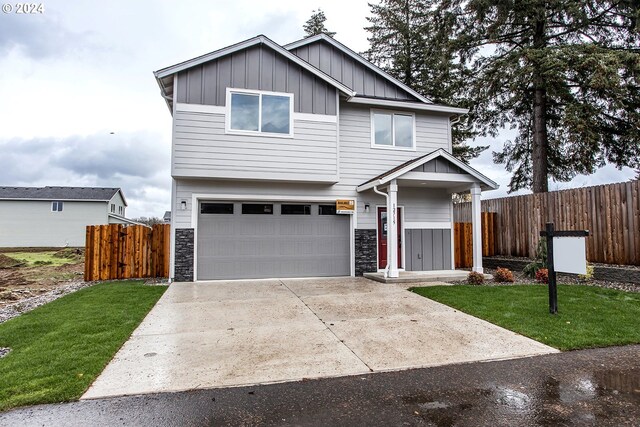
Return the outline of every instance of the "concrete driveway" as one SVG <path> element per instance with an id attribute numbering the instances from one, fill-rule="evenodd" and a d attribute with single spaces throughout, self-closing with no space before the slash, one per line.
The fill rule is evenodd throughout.
<path id="1" fill-rule="evenodd" d="M 382 284 L 361 278 L 337 278 L 331 279 L 294 279 L 222 282 L 173 283 L 167 291 L 83 397 L 88 398 L 279 382 L 324 377 L 340 376 L 448 364 L 513 358 L 558 352 L 552 348 L 407 291 L 401 287 Z"/>

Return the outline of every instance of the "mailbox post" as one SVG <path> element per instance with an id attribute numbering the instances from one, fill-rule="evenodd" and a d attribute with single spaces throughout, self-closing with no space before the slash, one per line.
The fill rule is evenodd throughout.
<path id="1" fill-rule="evenodd" d="M 558 310 L 556 271 L 568 273 L 582 274 L 586 274 L 586 256 L 584 238 L 589 235 L 589 230 L 555 230 L 554 223 L 547 223 L 544 231 L 540 231 L 540 236 L 546 237 L 547 251 L 548 284 L 549 300 L 549 310 L 551 314 L 557 314 Z M 559 242 L 564 250 L 556 252 L 554 250 L 554 238 L 578 238 L 579 241 L 563 243 Z M 581 250 L 582 254 L 578 254 Z"/>

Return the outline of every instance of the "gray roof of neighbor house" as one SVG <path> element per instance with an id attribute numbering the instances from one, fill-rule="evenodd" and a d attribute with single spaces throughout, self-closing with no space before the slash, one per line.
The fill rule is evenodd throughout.
<path id="1" fill-rule="evenodd" d="M 125 205 L 128 205 L 120 188 L 86 187 L 56 187 L 52 186 L 38 187 L 22 187 L 6 186 L 0 188 L 0 199 L 13 200 L 75 200 L 98 201 L 109 201 L 118 191 L 122 195 Z"/>

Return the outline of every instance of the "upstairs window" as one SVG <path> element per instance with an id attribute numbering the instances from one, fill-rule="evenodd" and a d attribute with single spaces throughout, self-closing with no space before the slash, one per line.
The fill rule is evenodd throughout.
<path id="1" fill-rule="evenodd" d="M 114 213 L 115 213 L 115 204 L 111 204 L 111 212 Z"/>
<path id="2" fill-rule="evenodd" d="M 289 94 L 268 92 L 227 90 L 228 109 L 227 130 L 231 132 L 263 134 L 269 136 L 292 136 L 292 123 L 293 95 Z"/>
<path id="3" fill-rule="evenodd" d="M 123 206 L 119 206 L 118 208 L 119 212 L 119 215 L 123 215 L 124 211 L 124 210 Z"/>
<path id="4" fill-rule="evenodd" d="M 372 147 L 379 148 L 390 148 L 410 150 L 415 150 L 414 114 L 408 113 L 400 113 L 372 110 L 371 115 L 372 139 Z"/>
<path id="5" fill-rule="evenodd" d="M 52 206 L 51 208 L 52 212 L 59 212 L 63 211 L 63 202 L 61 201 L 54 201 L 52 202 Z"/>

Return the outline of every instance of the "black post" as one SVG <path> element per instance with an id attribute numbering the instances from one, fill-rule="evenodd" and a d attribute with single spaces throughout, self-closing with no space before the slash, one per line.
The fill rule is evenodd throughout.
<path id="1" fill-rule="evenodd" d="M 556 275 L 553 257 L 553 251 L 554 223 L 547 223 L 546 226 L 547 252 L 548 285 L 549 297 L 549 309 L 551 314 L 557 314 L 558 310 L 557 292 Z"/>

